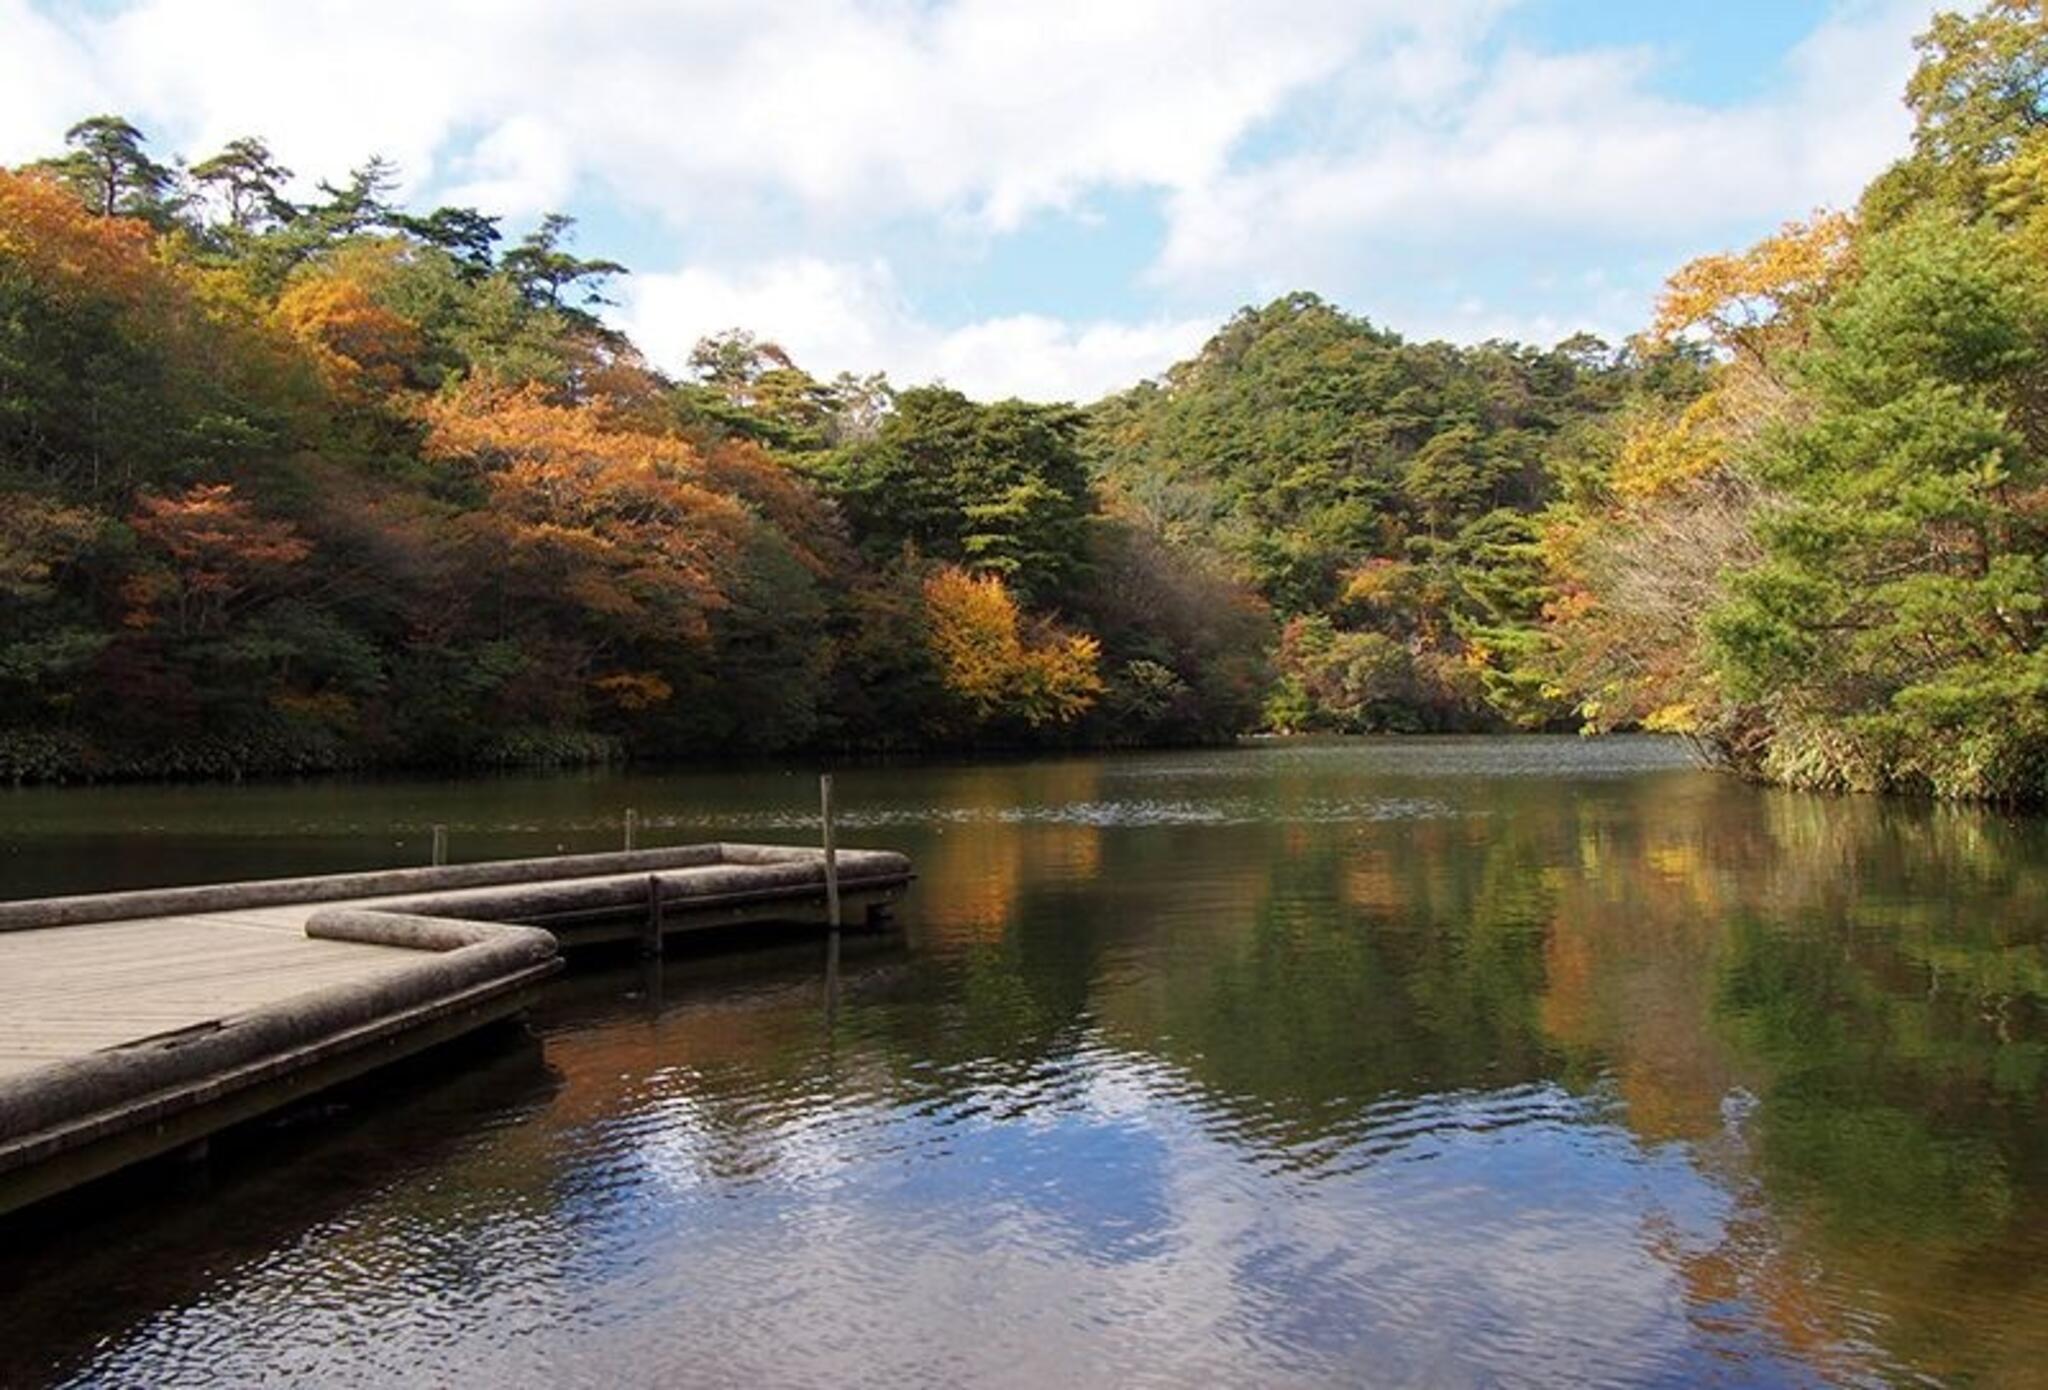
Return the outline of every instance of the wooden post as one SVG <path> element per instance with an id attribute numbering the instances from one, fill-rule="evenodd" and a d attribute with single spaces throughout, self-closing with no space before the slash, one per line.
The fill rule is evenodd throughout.
<path id="1" fill-rule="evenodd" d="M 824 860 L 829 926 L 836 932 L 841 925 L 839 888 L 837 868 L 833 797 L 833 779 L 831 774 L 823 774 L 820 778 Z"/>
<path id="2" fill-rule="evenodd" d="M 447 827 L 442 824 L 435 824 L 432 829 L 431 864 L 436 867 L 446 865 L 447 847 Z"/>
<path id="3" fill-rule="evenodd" d="M 635 849 L 637 825 L 637 810 L 629 807 L 624 813 L 624 849 L 629 852 Z"/>
<path id="4" fill-rule="evenodd" d="M 646 922 L 643 930 L 642 951 L 643 956 L 657 957 L 662 953 L 664 929 L 663 916 L 663 903 L 659 875 L 649 874 L 647 880 L 648 908 Z"/>
<path id="5" fill-rule="evenodd" d="M 840 991 L 841 932 L 835 928 L 829 932 L 826 973 L 826 1021 L 829 1028 L 835 1024 Z"/>
<path id="6" fill-rule="evenodd" d="M 657 953 L 643 958 L 641 962 L 641 988 L 643 998 L 651 1015 L 659 1017 L 664 999 L 664 954 Z"/>
<path id="7" fill-rule="evenodd" d="M 838 1002 L 841 946 L 841 907 L 837 867 L 832 774 L 823 774 L 820 778 L 822 828 L 829 934 L 828 939 L 826 997 L 828 1028 L 835 1022 Z"/>

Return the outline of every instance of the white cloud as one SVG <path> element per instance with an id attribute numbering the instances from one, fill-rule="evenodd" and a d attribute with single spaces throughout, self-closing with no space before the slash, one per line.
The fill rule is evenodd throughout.
<path id="1" fill-rule="evenodd" d="M 802 366 L 820 375 L 887 367 L 899 385 L 941 380 L 976 397 L 1088 401 L 1154 374 L 1197 348 L 1215 325 L 1214 317 L 1165 318 L 1137 323 L 1071 323 L 1034 313 L 991 318 L 944 328 L 918 314 L 885 262 L 851 263 L 799 258 L 761 264 L 730 275 L 705 268 L 635 277 L 623 286 L 622 323 L 653 361 L 674 371 L 681 368 L 699 337 L 738 326 L 781 344 Z"/>
<path id="2" fill-rule="evenodd" d="M 1420 18 L 1397 0 L 1302 0 L 1278 23 L 1262 0 L 1074 0 L 859 3 L 855 0 L 694 0 L 686 5 L 634 0 L 598 5 L 342 0 L 146 0 L 106 17 L 37 18 L 8 0 L 34 47 L 73 41 L 90 49 L 107 98 L 197 148 L 260 131 L 290 163 L 331 176 L 374 151 L 396 158 L 417 186 L 446 184 L 474 136 L 523 145 L 543 130 L 618 198 L 682 219 L 725 198 L 771 193 L 841 217 L 948 211 L 1000 230 L 1103 184 L 1191 187 L 1217 175 L 1234 143 L 1292 94 L 1377 46 L 1430 47 L 1499 6 L 1499 0 L 1441 0 Z M 493 190 L 524 206 L 558 190 L 557 164 L 494 150 Z M 22 100 L 22 126 L 49 140 L 76 114 L 77 92 L 54 87 Z M 0 91 L 24 75 L 20 52 L 0 54 Z"/>
<path id="3" fill-rule="evenodd" d="M 1513 247 L 1537 237 L 1573 236 L 1604 242 L 1682 239 L 1734 225 L 1765 223 L 1851 200 L 1868 178 L 1904 148 L 1908 120 L 1898 97 L 1914 58 L 1908 39 L 1927 19 L 1925 0 L 1894 0 L 1840 12 L 1791 53 L 1786 90 L 1750 105 L 1715 107 L 1672 101 L 1653 92 L 1653 55 L 1632 49 L 1554 55 L 1512 51 L 1464 74 L 1465 103 L 1448 122 L 1419 109 L 1392 108 L 1319 148 L 1239 169 L 1173 194 L 1168 238 L 1152 273 L 1161 281 L 1188 283 L 1282 270 L 1284 279 L 1367 261 L 1388 245 L 1432 247 L 1443 253 Z"/>
<path id="4" fill-rule="evenodd" d="M 1638 323 L 1664 269 L 1825 202 L 1843 202 L 1904 143 L 1898 94 L 1932 0 L 1847 0 L 1790 55 L 1763 97 L 1715 107 L 1661 96 L 1656 53 L 1608 47 L 1553 54 L 1498 47 L 1498 19 L 1516 0 L 1103 0 L 610 0 L 577 5 L 528 0 L 139 0 L 115 10 L 58 9 L 0 0 L 0 162 L 52 151 L 69 121 L 101 109 L 130 113 L 167 148 L 202 155 L 233 137 L 260 133 L 309 186 L 382 152 L 402 166 L 405 197 L 469 202 L 516 220 L 565 204 L 636 234 L 687 242 L 696 265 L 654 264 L 607 239 L 584 249 L 637 260 L 624 317 L 658 362 L 678 366 L 698 334 L 739 324 L 780 339 L 813 370 L 887 368 L 900 382 L 942 377 L 974 393 L 1086 398 L 1158 370 L 1195 347 L 1229 305 L 1311 286 L 1416 336 L 1560 335 L 1585 324 L 1615 336 Z M 1096 217 L 1105 191 L 1159 196 L 1167 227 L 1149 272 L 1089 322 L 1023 312 L 962 324 L 941 322 L 906 290 L 904 241 L 971 257 L 1044 215 Z M 1596 295 L 1570 289 L 1589 263 L 1616 271 Z"/>
<path id="5" fill-rule="evenodd" d="M 27 0 L 0 0 L 0 165 L 17 163 L 54 152 L 64 129 L 82 116 L 95 113 L 103 101 L 84 48 L 29 7 Z"/>
<path id="6" fill-rule="evenodd" d="M 570 140 L 556 124 L 537 116 L 518 116 L 505 121 L 478 140 L 473 151 L 455 162 L 454 173 L 463 180 L 442 195 L 452 204 L 486 209 L 495 215 L 518 218 L 535 216 L 565 205 L 574 182 L 575 166 Z"/>
<path id="7" fill-rule="evenodd" d="M 986 320 L 943 333 L 933 346 L 934 375 L 974 394 L 1013 394 L 1032 398 L 1088 401 L 1151 376 L 1193 353 L 1218 325 L 1214 316 L 1125 323 L 1109 321 L 1075 324 L 1042 315 L 1016 315 Z"/>

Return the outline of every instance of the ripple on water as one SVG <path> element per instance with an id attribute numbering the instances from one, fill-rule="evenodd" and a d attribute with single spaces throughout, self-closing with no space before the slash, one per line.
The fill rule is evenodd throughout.
<path id="1" fill-rule="evenodd" d="M 1759 794 L 1736 783 L 1670 777 L 1671 745 L 1443 740 L 1284 744 L 1240 752 L 888 772 L 851 801 L 848 826 L 923 851 L 901 939 L 847 944 L 844 999 L 828 1028 L 813 953 L 747 962 L 678 955 L 654 982 L 579 972 L 549 992 L 518 1078 L 486 1084 L 495 1053 L 406 1070 L 440 1082 L 315 1124 L 196 1201 L 84 1216 L 43 1252 L 10 1248 L 0 1280 L 27 1268 L 27 1295 L 0 1290 L 0 1383 L 154 1384 L 1225 1384 L 1636 1385 L 1968 1382 L 2039 1364 L 2048 1318 L 2034 980 L 2040 837 L 2022 826 Z M 648 780 L 643 824 L 693 834 L 814 831 L 805 778 Z M 529 803 L 538 780 L 461 817 L 408 802 L 409 816 L 558 836 L 604 829 L 607 792 Z"/>
<path id="2" fill-rule="evenodd" d="M 321 1383 L 659 1384 L 674 1377 L 784 1384 L 880 1383 L 895 1376 L 987 1383 L 1317 1383 L 1364 1374 L 1396 1383 L 1536 1384 L 1681 1382 L 1704 1370 L 1697 1336 L 1671 1328 L 1672 1278 L 1640 1238 L 1670 1186 L 1699 1177 L 1644 1153 L 1615 1120 L 1613 1100 L 1545 1083 L 1332 1101 L 1323 1127 L 1258 1097 L 1219 1093 L 1176 1065 L 1087 1027 L 1060 1050 L 1020 1065 L 979 1053 L 890 1073 L 872 1052 L 815 1051 L 803 1066 L 629 1067 L 614 1105 L 587 1119 L 496 1132 L 457 1174 L 392 1187 L 101 1349 L 76 1382 L 252 1383 L 267 1376 Z"/>
<path id="3" fill-rule="evenodd" d="M 1430 819 L 1467 814 L 1443 800 L 1412 797 L 1309 797 L 1279 805 L 1255 798 L 1221 798 L 1201 801 L 1152 798 L 1108 799 L 983 807 L 932 805 L 852 808 L 835 815 L 836 824 L 851 830 L 942 825 L 991 826 L 1069 825 L 1108 828 L 1137 828 L 1186 825 L 1223 827 L 1275 823 L 1332 823 Z M 675 813 L 645 817 L 642 824 L 662 829 L 718 828 L 729 831 L 816 831 L 821 821 L 813 814 L 784 811 L 748 811 L 711 814 Z"/>

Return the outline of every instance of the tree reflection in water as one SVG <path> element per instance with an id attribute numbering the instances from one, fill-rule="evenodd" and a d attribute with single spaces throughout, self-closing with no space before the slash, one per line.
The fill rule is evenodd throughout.
<path id="1" fill-rule="evenodd" d="M 870 824 L 847 838 L 910 850 L 922 875 L 899 938 L 848 938 L 839 1008 L 827 1024 L 815 940 L 767 953 L 668 960 L 657 1000 L 637 969 L 574 975 L 535 1014 L 548 1085 L 445 1104 L 370 1099 L 296 1149 L 258 1151 L 203 1198 L 215 1236 L 157 1205 L 106 1203 L 58 1238 L 29 1232 L 0 1340 L 0 1378 L 175 1379 L 275 1367 L 343 1381 L 402 1371 L 567 1379 L 698 1377 L 827 1383 L 852 1365 L 947 1378 L 1555 1381 L 2023 1381 L 2048 1359 L 2047 824 L 1973 811 L 1765 792 L 1681 767 L 1646 745 L 1428 739 L 984 767 L 846 770 L 840 794 Z M 590 792 L 763 819 L 774 787 L 734 774 Z M 288 1192 L 347 1170 L 346 1203 L 288 1202 Z M 476 790 L 530 807 L 534 784 Z M 184 1270 L 140 1280 L 116 1266 Z"/>

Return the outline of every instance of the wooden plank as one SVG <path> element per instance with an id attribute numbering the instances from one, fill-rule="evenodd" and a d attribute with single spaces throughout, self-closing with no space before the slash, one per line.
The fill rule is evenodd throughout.
<path id="1" fill-rule="evenodd" d="M 419 964 L 420 953 L 401 948 L 310 939 L 304 935 L 305 908 L 265 909 L 34 929 L 0 935 L 0 1074 L 7 1074 L 276 1004 L 313 989 L 383 978 Z"/>

